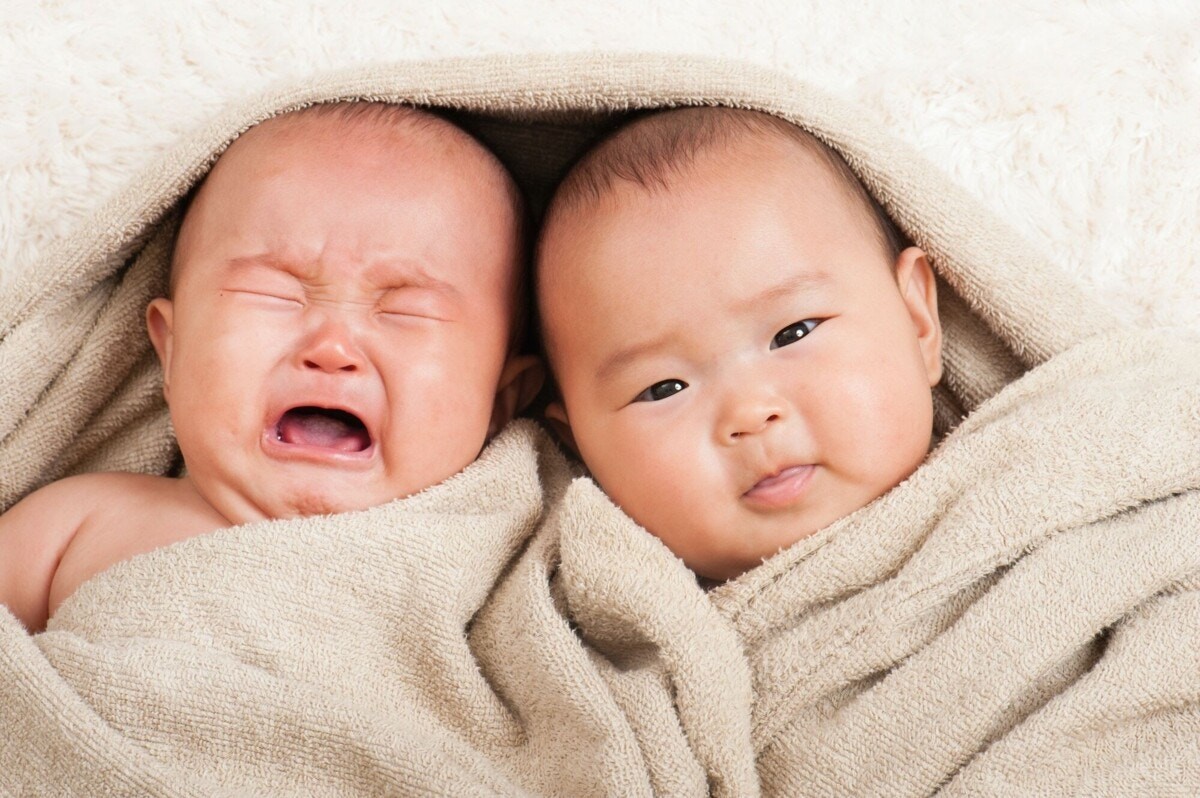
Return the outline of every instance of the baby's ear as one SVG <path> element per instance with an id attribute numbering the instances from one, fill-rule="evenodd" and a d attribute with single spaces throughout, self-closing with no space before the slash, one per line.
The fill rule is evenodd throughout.
<path id="1" fill-rule="evenodd" d="M 146 311 L 146 320 L 149 337 L 159 359 L 163 372 L 164 398 L 168 398 L 168 376 L 170 372 L 170 365 L 173 349 L 173 303 L 168 298 L 160 297 L 150 301 Z"/>
<path id="2" fill-rule="evenodd" d="M 564 406 L 560 401 L 553 401 L 546 406 L 545 413 L 545 419 L 557 436 L 572 452 L 578 456 L 578 448 L 575 441 Z"/>
<path id="3" fill-rule="evenodd" d="M 938 313 L 936 281 L 933 270 L 924 251 L 916 247 L 907 247 L 897 258 L 895 273 L 898 286 L 915 328 L 930 386 L 936 385 L 942 377 L 942 330 Z"/>
<path id="4" fill-rule="evenodd" d="M 489 439 L 496 434 L 537 396 L 545 380 L 545 369 L 540 359 L 530 355 L 514 357 L 506 363 L 499 380 L 493 412 L 488 431 Z"/>

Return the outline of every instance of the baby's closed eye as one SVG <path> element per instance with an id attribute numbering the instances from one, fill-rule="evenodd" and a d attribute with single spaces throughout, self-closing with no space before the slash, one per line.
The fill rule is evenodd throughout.
<path id="1" fill-rule="evenodd" d="M 260 275 L 244 275 L 227 283 L 223 291 L 262 301 L 272 305 L 282 306 L 301 307 L 305 304 L 306 299 L 303 288 L 296 279 L 281 275 L 277 277 Z"/>
<path id="2" fill-rule="evenodd" d="M 452 315 L 448 300 L 442 293 L 432 289 L 411 287 L 389 290 L 380 301 L 376 310 L 385 316 L 397 318 L 413 318 L 435 320 L 448 320 Z"/>
<path id="3" fill-rule="evenodd" d="M 235 288 L 230 290 L 234 293 L 243 294 L 279 307 L 301 307 L 305 304 L 303 298 L 298 295 L 266 289 Z"/>

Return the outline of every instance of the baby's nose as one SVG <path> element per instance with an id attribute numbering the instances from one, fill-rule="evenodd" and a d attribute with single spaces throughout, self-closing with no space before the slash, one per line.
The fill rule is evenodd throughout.
<path id="1" fill-rule="evenodd" d="M 718 436 L 723 444 L 733 444 L 746 437 L 761 434 L 784 417 L 786 409 L 778 398 L 765 392 L 735 397 L 728 402 L 718 426 Z"/>
<path id="2" fill-rule="evenodd" d="M 331 320 L 325 322 L 305 343 L 298 354 L 302 366 L 306 369 L 312 369 L 330 373 L 351 373 L 361 370 L 364 365 L 364 356 L 353 335 L 346 325 Z"/>

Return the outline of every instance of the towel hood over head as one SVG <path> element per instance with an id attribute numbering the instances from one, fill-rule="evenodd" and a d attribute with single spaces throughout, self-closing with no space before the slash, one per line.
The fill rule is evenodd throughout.
<path id="1" fill-rule="evenodd" d="M 390 64 L 317 77 L 274 90 L 242 104 L 170 150 L 71 236 L 53 248 L 27 278 L 0 298 L 0 475 L 0 507 L 7 507 L 34 488 L 68 474 L 99 469 L 166 473 L 178 460 L 161 391 L 161 375 L 143 325 L 147 301 L 163 293 L 181 202 L 233 139 L 260 121 L 310 104 L 344 100 L 386 101 L 440 109 L 488 145 L 514 173 L 536 212 L 565 168 L 596 136 L 639 110 L 686 105 L 719 105 L 767 111 L 806 128 L 838 150 L 910 239 L 926 250 L 939 277 L 939 299 L 945 332 L 943 380 L 935 391 L 936 428 L 943 433 L 977 405 L 1030 368 L 1088 336 L 1114 328 L 1119 323 L 1014 232 L 912 150 L 866 119 L 862 112 L 796 80 L 746 64 L 688 57 L 583 55 L 485 58 Z"/>

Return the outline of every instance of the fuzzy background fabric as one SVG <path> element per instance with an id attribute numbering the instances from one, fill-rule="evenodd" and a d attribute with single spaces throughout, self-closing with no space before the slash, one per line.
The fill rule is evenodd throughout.
<path id="1" fill-rule="evenodd" d="M 298 0 L 104 4 L 0 0 L 0 289 L 35 263 L 50 241 L 70 233 L 92 210 L 178 138 L 228 106 L 281 80 L 371 62 L 496 53 L 606 50 L 693 53 L 740 58 L 779 68 L 861 105 L 1016 227 L 1118 314 L 1136 324 L 1200 324 L 1200 6 L 1188 0 L 1090 3 L 995 0 L 971 5 L 948 0 L 754 0 L 750 2 L 609 0 L 605 2 L 365 0 L 351 4 Z"/>

